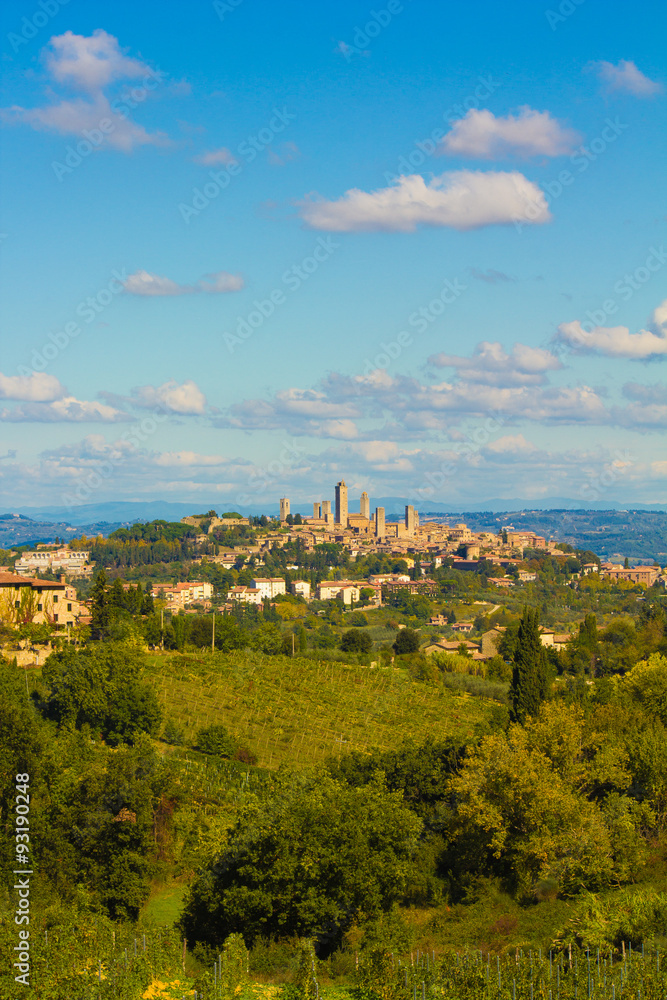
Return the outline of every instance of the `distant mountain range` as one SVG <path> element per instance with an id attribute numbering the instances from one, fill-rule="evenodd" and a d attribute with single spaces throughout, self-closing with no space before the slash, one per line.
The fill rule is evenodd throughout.
<path id="1" fill-rule="evenodd" d="M 604 558 L 658 560 L 663 566 L 667 561 L 667 505 L 636 505 L 630 510 L 617 503 L 608 502 L 604 510 L 563 498 L 551 497 L 537 507 L 523 500 L 491 500 L 468 505 L 464 511 L 447 504 L 427 503 L 415 504 L 422 517 L 430 515 L 453 522 L 465 521 L 473 531 L 487 530 L 498 531 L 504 526 L 511 525 L 591 551 Z M 139 521 L 162 519 L 176 521 L 186 515 L 214 509 L 219 513 L 235 510 L 242 514 L 278 514 L 278 503 L 244 507 L 221 503 L 141 502 L 119 501 L 85 505 L 71 509 L 64 507 L 21 507 L 0 515 L 0 549 L 51 541 L 57 537 L 66 540 L 85 535 L 89 537 L 106 536 L 119 527 Z M 402 517 L 407 500 L 400 497 L 380 497 L 372 500 L 372 506 L 384 506 L 388 519 Z M 292 506 L 292 513 L 312 514 L 312 504 Z"/>
<path id="2" fill-rule="evenodd" d="M 245 516 L 261 514 L 273 515 L 279 512 L 279 503 L 256 504 L 244 506 L 212 500 L 208 502 L 130 501 L 114 501 L 83 505 L 72 508 L 57 506 L 4 508 L 4 512 L 22 515 L 36 521 L 82 526 L 110 522 L 117 524 L 158 519 L 177 520 L 186 515 L 214 509 L 219 513 L 237 511 Z M 667 512 L 667 504 L 624 504 L 617 501 L 608 501 L 603 505 L 560 497 L 549 497 L 538 502 L 517 498 L 506 499 L 496 498 L 456 505 L 426 501 L 413 504 L 420 513 L 461 514 L 472 512 L 499 512 L 573 510 L 634 510 Z M 383 505 L 387 516 L 403 515 L 405 506 L 410 502 L 406 497 L 371 497 L 371 509 Z M 292 513 L 312 514 L 312 504 L 292 504 Z M 355 510 L 356 497 L 351 497 L 350 509 Z"/>

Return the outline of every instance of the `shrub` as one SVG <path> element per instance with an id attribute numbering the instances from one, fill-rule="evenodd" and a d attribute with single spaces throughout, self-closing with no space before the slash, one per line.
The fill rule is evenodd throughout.
<path id="1" fill-rule="evenodd" d="M 207 727 L 200 728 L 197 733 L 195 745 L 201 752 L 228 758 L 232 756 L 236 750 L 236 744 L 234 739 L 228 732 L 224 726 L 220 724 L 212 724 Z"/>
<path id="2" fill-rule="evenodd" d="M 367 653 L 371 651 L 373 645 L 371 637 L 367 632 L 355 629 L 351 629 L 342 634 L 340 645 L 340 649 L 346 652 L 356 652 Z"/>

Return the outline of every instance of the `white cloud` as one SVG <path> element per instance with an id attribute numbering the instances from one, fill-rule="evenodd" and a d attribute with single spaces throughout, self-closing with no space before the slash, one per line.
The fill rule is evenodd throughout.
<path id="1" fill-rule="evenodd" d="M 581 141 L 581 136 L 574 130 L 563 126 L 546 111 L 539 112 L 524 105 L 517 114 L 498 118 L 488 109 L 470 109 L 465 117 L 455 122 L 451 130 L 443 139 L 438 150 L 440 154 L 462 156 L 484 159 L 497 159 L 515 156 L 526 158 L 536 156 L 556 157 L 571 153 Z"/>
<path id="2" fill-rule="evenodd" d="M 227 461 L 223 456 L 213 455 L 205 455 L 191 451 L 186 450 L 178 452 L 164 452 L 159 454 L 154 460 L 154 464 L 158 466 L 173 468 L 192 467 L 205 467 L 226 465 Z"/>
<path id="3" fill-rule="evenodd" d="M 40 422 L 44 423 L 67 422 L 93 422 L 110 423 L 123 422 L 132 420 L 127 414 L 109 405 L 95 401 L 81 401 L 72 396 L 65 396 L 52 402 L 33 402 L 0 411 L 0 420 L 8 422 Z"/>
<path id="4" fill-rule="evenodd" d="M 193 287 L 180 285 L 170 279 L 153 274 L 143 270 L 139 270 L 127 278 L 123 285 L 125 291 L 130 294 L 145 296 L 166 296 L 183 294 L 194 291 Z"/>
<path id="5" fill-rule="evenodd" d="M 134 79 L 150 72 L 150 67 L 138 60 L 130 58 L 121 52 L 117 39 L 102 29 L 96 29 L 90 37 L 75 34 L 70 30 L 59 36 L 54 36 L 49 43 L 51 51 L 46 53 L 46 64 L 49 71 L 56 81 L 70 85 L 75 89 L 99 91 L 116 79 Z"/>
<path id="6" fill-rule="evenodd" d="M 224 147 L 215 150 L 207 151 L 194 157 L 194 162 L 203 166 L 212 166 L 227 165 L 236 162 L 236 159 L 228 148 Z"/>
<path id="7" fill-rule="evenodd" d="M 429 357 L 429 363 L 438 368 L 454 368 L 466 381 L 494 385 L 512 386 L 544 384 L 546 372 L 559 369 L 563 366 L 556 356 L 549 351 L 517 343 L 513 347 L 511 352 L 507 353 L 499 342 L 484 342 L 477 345 L 471 357 L 462 357 L 440 353 Z"/>
<path id="8" fill-rule="evenodd" d="M 34 372 L 28 376 L 8 376 L 0 373 L 0 399 L 35 402 L 49 402 L 60 398 L 66 395 L 66 390 L 55 376 Z"/>
<path id="9" fill-rule="evenodd" d="M 498 438 L 493 441 L 486 446 L 486 451 L 495 455 L 524 455 L 533 453 L 537 450 L 534 444 L 526 439 L 522 433 L 515 435 L 505 435 Z"/>
<path id="10" fill-rule="evenodd" d="M 544 195 L 540 188 L 519 172 L 489 172 L 462 170 L 443 174 L 433 178 L 428 184 L 421 175 L 402 176 L 391 186 L 371 192 L 351 188 L 337 201 L 329 201 L 314 195 L 300 203 L 300 213 L 309 228 L 332 231 L 391 231 L 412 232 L 420 225 L 448 227 L 463 231 L 495 224 L 509 224 L 520 218 L 538 224 L 548 222 L 551 217 Z"/>
<path id="11" fill-rule="evenodd" d="M 605 61 L 601 61 L 593 64 L 600 78 L 610 91 L 626 92 L 638 97 L 650 97 L 663 92 L 664 86 L 659 82 L 653 81 L 640 71 L 634 62 L 621 59 L 617 65 Z"/>
<path id="12" fill-rule="evenodd" d="M 106 96 L 100 93 L 91 101 L 78 98 L 39 108 L 27 109 L 17 106 L 0 110 L 0 118 L 8 124 L 23 123 L 38 131 L 50 131 L 62 135 L 71 135 L 87 141 L 85 132 L 102 135 L 96 148 L 109 147 L 128 153 L 138 146 L 147 145 L 161 146 L 168 143 L 167 136 L 161 132 L 149 133 L 141 126 L 115 112 Z M 100 132 L 100 124 L 106 121 L 111 123 L 104 134 Z"/>
<path id="13" fill-rule="evenodd" d="M 171 379 L 157 387 L 148 385 L 133 389 L 129 400 L 132 404 L 141 408 L 152 409 L 162 409 L 175 414 L 186 415 L 200 415 L 205 413 L 207 404 L 206 397 L 193 380 L 187 380 L 180 384 L 175 379 Z"/>
<path id="14" fill-rule="evenodd" d="M 123 286 L 126 293 L 142 296 L 153 297 L 172 296 L 203 293 L 214 294 L 219 294 L 238 291 L 244 287 L 244 279 L 239 275 L 235 275 L 225 271 L 215 272 L 207 275 L 192 285 L 181 285 L 168 278 L 153 274 L 143 270 L 139 270 L 127 278 Z"/>
<path id="15" fill-rule="evenodd" d="M 113 148 L 127 153 L 142 145 L 165 145 L 170 141 L 163 132 L 150 132 L 130 120 L 120 97 L 120 106 L 116 110 L 104 90 L 118 80 L 133 80 L 145 76 L 145 83 L 139 88 L 147 98 L 165 75 L 140 61 L 123 54 L 115 37 L 98 28 L 91 36 L 75 35 L 70 31 L 51 39 L 45 57 L 46 68 L 53 83 L 84 93 L 85 97 L 55 99 L 53 103 L 29 109 L 17 105 L 0 110 L 0 119 L 9 124 L 23 123 L 38 131 L 48 131 L 77 137 L 88 142 L 96 149 Z M 94 143 L 85 133 L 100 137 Z M 50 98 L 54 96 L 50 85 L 46 90 Z"/>
<path id="16" fill-rule="evenodd" d="M 586 331 L 578 320 L 560 324 L 554 339 L 581 353 L 597 353 L 612 357 L 620 357 L 635 360 L 643 360 L 667 355 L 667 299 L 654 310 L 647 328 L 631 334 L 626 326 L 609 327 L 598 326 Z"/>

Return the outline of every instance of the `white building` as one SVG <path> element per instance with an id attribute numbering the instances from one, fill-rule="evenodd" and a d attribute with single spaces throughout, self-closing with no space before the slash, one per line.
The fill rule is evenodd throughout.
<path id="1" fill-rule="evenodd" d="M 16 561 L 15 566 L 16 574 L 29 576 L 37 572 L 50 570 L 55 573 L 65 573 L 71 576 L 92 576 L 93 568 L 89 564 L 90 551 L 71 550 L 67 547 L 39 549 L 35 551 L 25 552 L 21 558 Z"/>
<path id="2" fill-rule="evenodd" d="M 306 601 L 310 600 L 311 594 L 311 584 L 307 581 L 298 580 L 293 582 L 291 585 L 292 593 L 298 596 L 302 596 Z"/>
<path id="3" fill-rule="evenodd" d="M 284 578 L 256 578 L 251 581 L 253 588 L 257 588 L 262 593 L 262 599 L 274 599 L 277 595 L 286 593 L 286 586 Z"/>
<path id="4" fill-rule="evenodd" d="M 357 603 L 360 599 L 360 593 L 359 586 L 352 581 L 345 580 L 333 581 L 322 582 L 318 588 L 318 598 L 322 600 L 340 599 L 345 604 Z"/>
<path id="5" fill-rule="evenodd" d="M 243 586 L 237 586 L 229 590 L 228 595 L 228 600 L 251 604 L 260 605 L 263 603 L 261 592 L 258 588 Z"/>
<path id="6" fill-rule="evenodd" d="M 174 607 L 185 607 L 191 604 L 210 600 L 213 594 L 213 586 L 207 582 L 184 582 L 173 585 L 161 584 L 154 584 L 152 589 L 154 596 L 165 600 Z"/>

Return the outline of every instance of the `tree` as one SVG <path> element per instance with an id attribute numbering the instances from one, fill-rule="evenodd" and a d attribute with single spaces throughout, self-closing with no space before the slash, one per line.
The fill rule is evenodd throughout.
<path id="1" fill-rule="evenodd" d="M 198 730 L 196 738 L 196 746 L 201 752 L 212 755 L 228 758 L 232 757 L 236 748 L 236 741 L 222 724 L 212 724 Z"/>
<path id="2" fill-rule="evenodd" d="M 161 711 L 153 689 L 138 679 L 143 659 L 142 654 L 129 644 L 108 642 L 97 644 L 78 651 L 69 646 L 48 656 L 43 671 L 43 679 L 48 686 L 48 692 L 41 707 L 45 715 L 53 719 L 63 728 L 71 727 L 79 729 L 85 724 L 100 732 L 112 744 L 133 743 L 141 732 L 157 735 L 161 720 Z"/>
<path id="3" fill-rule="evenodd" d="M 352 613 L 349 618 L 349 624 L 356 627 L 364 627 L 370 625 L 367 617 L 362 611 L 358 610 Z"/>
<path id="4" fill-rule="evenodd" d="M 394 652 L 398 655 L 410 653 L 418 652 L 419 648 L 419 635 L 414 629 L 406 628 L 400 630 L 393 645 Z"/>
<path id="5" fill-rule="evenodd" d="M 355 652 L 368 653 L 372 650 L 373 644 L 371 637 L 368 632 L 353 628 L 343 633 L 340 643 L 340 649 L 346 652 Z"/>
<path id="6" fill-rule="evenodd" d="M 234 827 L 229 832 L 224 850 L 194 882 L 179 926 L 189 942 L 199 942 L 218 947 L 231 932 L 241 933 L 249 945 L 260 937 L 321 936 L 329 952 L 339 945 L 343 935 L 362 914 L 371 917 L 389 909 L 402 894 L 413 873 L 413 860 L 422 821 L 404 805 L 401 793 L 389 793 L 380 781 L 362 788 L 349 788 L 324 773 L 311 778 L 276 776 L 276 791 L 272 799 L 250 801 L 241 811 Z"/>
<path id="7" fill-rule="evenodd" d="M 512 721 L 524 723 L 528 716 L 536 717 L 541 704 L 547 696 L 548 678 L 546 655 L 541 642 L 539 630 L 539 618 L 537 609 L 524 608 L 523 616 L 519 624 L 516 644 L 513 655 L 514 667 L 510 689 L 511 715 Z"/>
<path id="8" fill-rule="evenodd" d="M 110 607 L 109 596 L 107 592 L 107 578 L 103 567 L 97 575 L 91 594 L 91 634 L 93 639 L 101 640 L 106 636 L 110 621 Z"/>
<path id="9" fill-rule="evenodd" d="M 511 725 L 508 733 L 497 733 L 484 737 L 467 758 L 459 775 L 453 777 L 452 790 L 456 797 L 460 832 L 452 846 L 454 864 L 457 852 L 466 852 L 471 871 L 485 870 L 512 881 L 524 896 L 532 895 L 539 880 L 554 879 L 560 891 L 575 892 L 582 886 L 595 890 L 610 884 L 623 873 L 624 858 L 615 859 L 612 840 L 601 808 L 580 791 L 577 785 L 591 765 L 585 760 L 586 744 L 583 716 L 572 717 L 568 711 L 561 711 L 553 724 Z M 553 743 L 544 740 L 553 733 Z"/>

